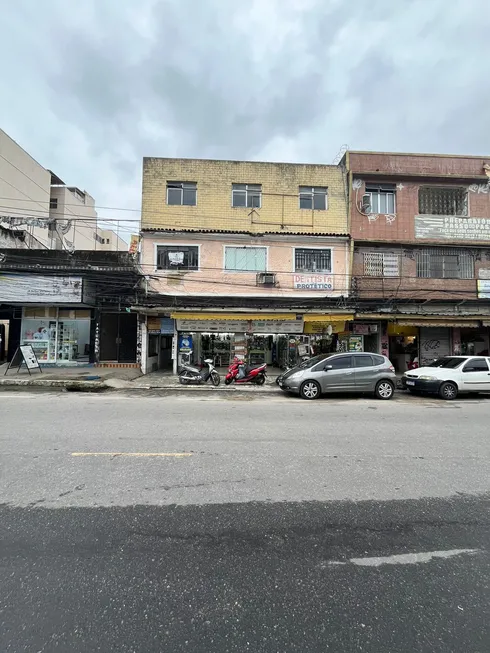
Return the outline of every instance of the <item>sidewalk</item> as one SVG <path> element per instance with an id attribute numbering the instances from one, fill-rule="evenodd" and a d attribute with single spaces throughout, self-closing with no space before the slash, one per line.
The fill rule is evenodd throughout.
<path id="1" fill-rule="evenodd" d="M 8 374 L 4 376 L 7 365 L 3 363 L 0 367 L 0 390 L 12 387 L 58 387 L 76 390 L 98 391 L 103 390 L 129 390 L 133 389 L 144 390 L 168 390 L 190 392 L 197 391 L 220 392 L 270 392 L 279 390 L 274 382 L 281 370 L 270 368 L 266 383 L 263 387 L 247 384 L 225 386 L 224 379 L 226 371 L 220 370 L 221 386 L 215 387 L 210 383 L 198 385 L 181 385 L 178 377 L 169 372 L 158 371 L 143 376 L 140 370 L 129 368 L 78 367 L 79 368 L 55 367 L 43 368 L 43 372 L 34 369 L 31 374 L 24 368 L 17 373 L 16 369 L 9 370 Z"/>

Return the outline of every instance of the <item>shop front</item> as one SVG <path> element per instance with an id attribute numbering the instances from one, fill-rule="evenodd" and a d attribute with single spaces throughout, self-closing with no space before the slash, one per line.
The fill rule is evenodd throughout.
<path id="1" fill-rule="evenodd" d="M 10 303 L 16 316 L 20 316 L 20 333 L 16 338 L 17 345 L 31 345 L 40 363 L 44 365 L 77 365 L 91 362 L 91 342 L 93 342 L 93 309 L 88 306 L 82 277 L 11 274 L 1 274 L 0 279 L 0 303 Z M 9 325 L 11 330 L 17 320 L 11 318 Z"/>
<path id="2" fill-rule="evenodd" d="M 345 319 L 353 319 L 349 316 L 309 315 L 290 313 L 279 314 L 207 313 L 191 314 L 182 312 L 170 316 L 175 320 L 177 336 L 174 364 L 174 373 L 184 363 L 196 363 L 210 357 L 217 367 L 227 367 L 235 356 L 244 360 L 250 365 L 257 365 L 263 363 L 277 367 L 296 364 L 302 357 L 336 350 L 339 332 L 345 330 Z"/>

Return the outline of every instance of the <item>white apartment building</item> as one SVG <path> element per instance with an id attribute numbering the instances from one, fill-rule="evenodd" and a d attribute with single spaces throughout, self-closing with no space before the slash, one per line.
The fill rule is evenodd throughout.
<path id="1" fill-rule="evenodd" d="M 126 251 L 129 245 L 113 231 L 98 227 L 94 199 L 87 192 L 65 184 L 57 175 L 42 166 L 0 128 L 0 226 L 16 232 L 15 243 L 24 248 L 46 248 L 50 249 L 77 250 Z M 10 240 L 3 235 L 2 242 L 6 243 Z M 23 230 L 24 238 L 18 238 Z"/>

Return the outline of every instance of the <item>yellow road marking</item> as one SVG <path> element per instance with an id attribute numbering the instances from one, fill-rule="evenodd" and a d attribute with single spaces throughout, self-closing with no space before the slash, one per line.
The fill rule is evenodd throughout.
<path id="1" fill-rule="evenodd" d="M 156 453 L 134 452 L 73 452 L 71 455 L 74 457 L 97 456 L 112 456 L 135 457 L 187 457 L 192 456 L 192 453 L 183 452 L 171 453 Z"/>

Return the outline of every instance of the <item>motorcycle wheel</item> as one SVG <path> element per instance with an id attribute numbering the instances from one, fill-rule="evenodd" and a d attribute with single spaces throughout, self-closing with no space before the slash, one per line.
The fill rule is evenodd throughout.
<path id="1" fill-rule="evenodd" d="M 184 377 L 179 377 L 179 380 L 182 385 L 188 385 L 189 383 L 189 379 Z"/>
<path id="2" fill-rule="evenodd" d="M 225 378 L 225 385 L 229 385 L 231 384 L 232 380 L 231 378 Z"/>
<path id="3" fill-rule="evenodd" d="M 213 385 L 214 386 L 216 387 L 220 385 L 220 377 L 218 373 L 214 372 L 211 375 L 211 381 Z"/>
<path id="4" fill-rule="evenodd" d="M 265 382 L 265 376 L 262 375 L 262 376 L 257 377 L 257 378 L 255 382 L 258 385 L 263 385 Z"/>

